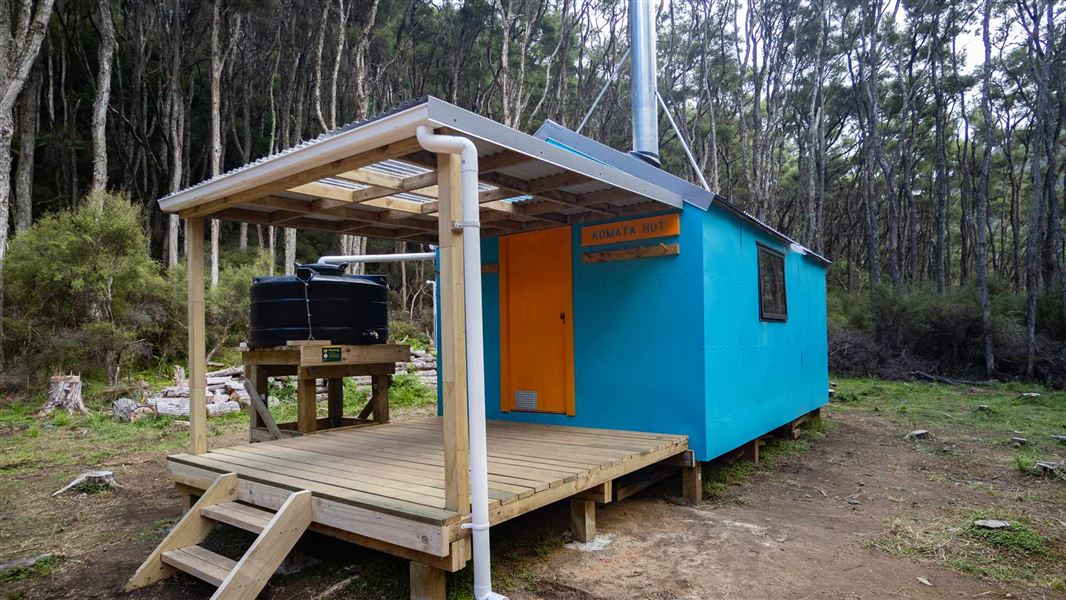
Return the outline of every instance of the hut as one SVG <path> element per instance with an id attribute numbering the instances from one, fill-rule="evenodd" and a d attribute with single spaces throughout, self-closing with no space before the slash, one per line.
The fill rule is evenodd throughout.
<path id="1" fill-rule="evenodd" d="M 313 531 L 409 559 L 412 599 L 444 599 L 444 575 L 473 562 L 476 600 L 503 598 L 490 587 L 489 533 L 492 526 L 559 501 L 570 502 L 571 528 L 579 541 L 594 536 L 596 507 L 623 498 L 651 482 L 649 471 L 681 473 L 683 498 L 696 503 L 702 491 L 700 462 L 735 451 L 757 460 L 759 438 L 775 430 L 790 431 L 827 401 L 825 260 L 713 193 L 659 170 L 651 3 L 632 0 L 634 154 L 620 153 L 550 122 L 533 137 L 432 97 L 413 101 L 162 198 L 160 209 L 185 218 L 188 246 L 190 448 L 167 458 L 167 470 L 186 501 L 185 515 L 130 579 L 127 589 L 140 588 L 183 570 L 217 586 L 214 598 L 254 598 L 306 531 Z M 409 348 L 391 342 L 362 345 L 296 338 L 278 346 L 247 348 L 243 356 L 253 407 L 249 443 L 226 448 L 208 447 L 205 404 L 204 220 L 219 219 L 436 244 L 439 372 L 439 415 L 412 421 L 390 421 L 388 396 L 391 373 Z M 297 421 L 276 424 L 262 397 L 270 376 L 297 376 Z M 219 522 L 258 534 L 239 561 L 219 555 L 199 545 Z M 370 375 L 374 390 L 364 409 L 344 415 L 343 377 Z M 328 380 L 327 415 L 319 417 L 315 381 Z M 310 301 L 295 304 L 313 331 Z"/>

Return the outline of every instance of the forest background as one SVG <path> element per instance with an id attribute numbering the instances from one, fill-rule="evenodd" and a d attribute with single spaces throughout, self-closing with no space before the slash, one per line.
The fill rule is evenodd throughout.
<path id="1" fill-rule="evenodd" d="M 581 132 L 620 149 L 630 147 L 626 7 L 624 0 L 214 0 L 3 0 L 0 28 L 0 354 L 3 384 L 20 387 L 59 370 L 94 373 L 113 385 L 136 369 L 164 369 L 184 357 L 184 246 L 180 222 L 160 212 L 155 201 L 161 196 L 409 100 L 430 94 L 527 132 L 548 118 L 576 129 L 599 90 L 620 73 Z M 1066 11 L 1053 0 L 656 0 L 660 91 L 711 188 L 834 262 L 829 272 L 830 363 L 835 372 L 900 377 L 1029 378 L 1066 386 L 1066 266 L 1063 231 L 1066 179 Z M 208 348 L 217 358 L 246 336 L 249 279 L 254 275 L 287 271 L 324 253 L 414 251 L 415 245 L 212 221 L 209 228 Z M 389 265 L 394 337 L 424 343 L 431 325 L 430 266 Z M 664 169 L 691 180 L 695 174 L 664 114 L 660 117 Z"/>

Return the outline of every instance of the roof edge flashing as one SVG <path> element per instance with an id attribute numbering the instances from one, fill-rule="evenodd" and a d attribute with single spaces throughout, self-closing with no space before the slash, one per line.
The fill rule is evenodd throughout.
<path id="1" fill-rule="evenodd" d="M 169 213 L 180 212 L 206 202 L 222 198 L 317 167 L 384 145 L 414 137 L 417 126 L 427 122 L 428 98 L 423 98 L 412 105 L 345 126 L 301 143 L 160 198 L 158 202 L 161 211 Z"/>

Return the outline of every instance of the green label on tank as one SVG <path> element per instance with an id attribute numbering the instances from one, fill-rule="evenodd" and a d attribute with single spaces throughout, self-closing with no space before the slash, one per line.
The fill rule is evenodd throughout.
<path id="1" fill-rule="evenodd" d="M 322 349 L 322 362 L 339 362 L 342 358 L 342 348 L 339 346 L 324 346 Z"/>

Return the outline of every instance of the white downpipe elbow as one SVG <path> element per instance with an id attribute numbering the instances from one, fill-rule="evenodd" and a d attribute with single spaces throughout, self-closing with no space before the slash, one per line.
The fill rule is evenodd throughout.
<path id="1" fill-rule="evenodd" d="M 473 530 L 474 594 L 477 600 L 507 600 L 504 596 L 492 591 L 488 505 L 487 463 L 483 337 L 480 234 L 478 184 L 478 156 L 476 146 L 468 138 L 435 134 L 428 125 L 420 125 L 417 129 L 417 140 L 424 149 L 436 153 L 459 154 L 461 159 L 462 212 L 459 216 L 463 240 L 466 336 L 467 383 L 468 393 L 468 431 L 470 451 L 470 474 L 472 513 L 472 522 L 464 527 Z"/>

